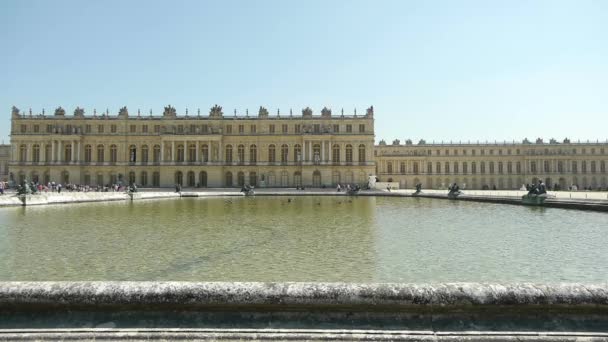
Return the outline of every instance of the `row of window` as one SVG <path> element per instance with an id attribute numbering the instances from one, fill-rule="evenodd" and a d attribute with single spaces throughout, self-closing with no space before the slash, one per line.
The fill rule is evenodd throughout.
<path id="1" fill-rule="evenodd" d="M 197 150 L 194 144 L 189 145 L 187 151 L 184 145 L 181 144 L 177 146 L 175 159 L 171 155 L 171 148 L 167 147 L 167 159 L 182 162 L 186 161 L 193 162 L 200 160 L 205 162 L 209 161 L 209 146 L 205 144 L 200 148 L 201 158 L 197 157 Z M 129 147 L 129 162 L 149 162 L 149 147 L 145 144 L 139 149 L 140 155 L 138 155 L 138 149 L 134 144 Z M 245 145 L 241 144 L 236 147 L 236 160 L 233 157 L 234 149 L 232 145 L 225 145 L 225 162 L 231 162 L 236 161 L 245 162 Z M 285 163 L 289 161 L 289 147 L 286 143 L 279 147 L 279 157 L 281 162 Z M 342 162 L 340 145 L 336 144 L 332 146 L 332 162 L 337 163 Z M 293 159 L 295 163 L 303 160 L 301 145 L 297 144 L 292 147 Z M 73 158 L 72 144 L 64 146 L 62 161 L 71 162 Z M 106 149 L 104 145 L 98 145 L 96 148 L 96 162 L 104 162 L 106 155 L 105 153 Z M 277 162 L 277 146 L 271 144 L 268 148 L 268 162 Z M 40 162 L 40 157 L 41 149 L 40 145 L 36 144 L 32 146 L 32 162 Z M 349 162 L 353 162 L 353 146 L 348 143 L 345 147 L 344 161 Z M 90 145 L 84 145 L 84 162 L 92 162 L 93 147 Z M 256 145 L 249 145 L 249 162 L 257 162 L 258 150 Z M 152 152 L 152 162 L 160 162 L 161 156 L 161 149 L 160 145 L 154 145 Z M 312 153 L 315 161 L 319 161 L 321 157 L 321 144 L 313 144 L 312 149 Z M 363 163 L 366 159 L 366 149 L 364 144 L 358 145 L 358 161 Z M 117 162 L 117 153 L 118 149 L 116 145 L 111 145 L 109 149 L 110 153 L 110 162 Z M 19 161 L 27 161 L 27 145 L 20 145 L 19 156 Z M 52 156 L 52 145 L 45 145 L 45 160 L 51 160 Z"/>
<path id="2" fill-rule="evenodd" d="M 452 173 L 457 175 L 460 171 L 460 164 L 462 167 L 462 173 L 466 174 L 469 173 L 468 163 L 464 162 L 461 164 L 455 161 L 452 165 L 450 162 L 441 163 L 436 161 L 434 169 L 435 173 L 441 174 L 442 173 L 447 174 Z M 518 174 L 522 173 L 522 166 L 521 162 L 500 162 L 496 163 L 492 162 L 488 162 L 488 168 L 490 174 L 496 173 L 495 165 L 499 174 L 505 173 L 505 163 L 506 165 L 506 172 L 510 174 L 514 172 Z M 564 161 L 558 161 L 556 170 L 552 170 L 550 161 L 544 161 L 541 169 L 535 161 L 531 161 L 529 173 L 546 172 L 546 173 L 555 171 L 561 173 L 567 172 L 565 167 L 566 165 Z M 599 172 L 606 173 L 606 161 L 597 161 L 580 161 L 580 171 L 583 173 L 589 172 L 593 173 L 598 172 L 598 163 L 599 165 Z M 579 161 L 571 161 L 571 165 L 570 172 L 575 173 L 579 172 Z M 486 173 L 486 162 L 479 162 L 479 173 Z M 399 166 L 399 173 L 406 174 L 406 162 L 401 162 Z M 387 162 L 386 167 L 386 172 L 390 174 L 393 173 L 393 162 Z M 477 162 L 471 162 L 471 167 L 470 171 L 473 175 L 477 173 Z M 427 174 L 433 174 L 433 162 L 427 162 Z M 412 165 L 414 175 L 419 173 L 419 163 L 415 162 Z"/>
<path id="3" fill-rule="evenodd" d="M 179 125 L 168 128 L 164 125 L 162 131 L 180 134 L 188 133 L 193 134 L 205 134 L 210 132 L 210 125 Z M 310 127 L 299 124 L 293 126 L 293 133 L 341 133 L 341 125 L 337 124 L 332 125 L 332 131 L 325 129 L 319 124 L 314 124 Z M 247 133 L 252 134 L 257 133 L 257 125 L 253 124 L 247 127 L 243 124 L 235 125 L 233 131 L 233 125 L 224 125 L 225 133 L 230 134 L 236 133 L 241 134 Z M 161 125 L 129 125 L 129 133 L 161 133 Z M 46 133 L 64 133 L 68 134 L 77 133 L 82 133 L 82 129 L 79 127 L 68 125 L 64 127 L 58 127 L 50 124 L 46 126 Z M 109 125 L 109 130 L 106 132 L 106 125 L 100 124 L 95 126 L 88 124 L 84 126 L 84 133 L 93 133 L 93 128 L 95 128 L 95 133 L 118 133 L 118 126 L 114 124 Z M 268 133 L 272 134 L 280 132 L 285 134 L 290 133 L 288 124 L 275 125 L 271 123 L 268 127 Z M 353 132 L 353 125 L 348 124 L 344 126 L 344 132 L 349 133 Z M 32 125 L 32 133 L 40 133 L 40 125 Z M 21 133 L 28 133 L 28 126 L 24 124 L 20 128 Z M 359 133 L 365 133 L 365 124 L 359 124 Z"/>
<path id="4" fill-rule="evenodd" d="M 583 154 L 587 154 L 589 150 L 590 155 L 599 152 L 599 154 L 606 154 L 606 148 L 591 148 L 587 151 L 587 148 L 572 148 L 571 150 L 562 148 L 558 150 L 545 148 L 544 150 L 527 150 L 524 152 L 528 155 L 570 154 L 568 153 L 575 154 L 579 151 Z M 426 155 L 445 156 L 456 156 L 460 155 L 465 156 L 469 155 L 476 156 L 478 151 L 474 149 L 470 150 L 464 149 L 460 150 L 456 149 L 451 150 L 447 149 L 443 151 L 438 149 L 433 153 L 433 150 L 426 150 Z M 521 151 L 520 149 L 505 149 L 507 150 L 499 149 L 496 150 L 492 149 L 479 149 L 479 155 L 511 155 L 515 152 L 515 155 L 520 155 Z M 417 153 L 421 151 L 408 151 L 410 155 L 424 155 L 424 149 L 421 153 Z M 393 151 L 393 153 L 397 155 L 404 152 L 400 151 Z"/>

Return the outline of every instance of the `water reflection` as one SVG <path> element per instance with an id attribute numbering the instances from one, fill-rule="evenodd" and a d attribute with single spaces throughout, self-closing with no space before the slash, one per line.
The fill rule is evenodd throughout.
<path id="1" fill-rule="evenodd" d="M 321 281 L 376 282 L 497 281 L 557 282 L 562 281 L 606 281 L 608 272 L 607 214 L 599 213 L 454 201 L 442 201 L 419 198 L 267 197 L 248 197 L 122 202 L 1 209 L 0 217 L 0 280 L 183 280 L 206 281 Z"/>

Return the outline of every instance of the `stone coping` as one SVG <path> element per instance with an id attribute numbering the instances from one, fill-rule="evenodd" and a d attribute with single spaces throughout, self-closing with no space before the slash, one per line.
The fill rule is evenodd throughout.
<path id="1" fill-rule="evenodd" d="M 81 282 L 60 282 L 0 282 L 0 308 L 34 305 L 39 306 L 141 306 L 224 306 L 319 306 L 381 306 L 385 307 L 416 306 L 421 307 L 432 306 L 580 306 L 608 308 L 608 284 L 589 284 L 567 283 L 550 285 L 522 283 L 506 284 L 462 283 L 423 284 L 404 284 L 394 283 L 372 284 L 338 283 L 299 283 L 295 282 L 275 283 L 247 282 L 126 282 L 105 281 Z"/>

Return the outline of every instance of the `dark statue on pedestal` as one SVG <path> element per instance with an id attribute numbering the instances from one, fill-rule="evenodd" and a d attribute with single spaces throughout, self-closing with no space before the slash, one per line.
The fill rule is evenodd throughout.
<path id="1" fill-rule="evenodd" d="M 462 194 L 458 185 L 456 184 L 458 183 L 455 183 L 450 186 L 449 185 L 449 189 L 448 198 L 452 198 L 454 199 L 458 197 L 458 196 Z"/>

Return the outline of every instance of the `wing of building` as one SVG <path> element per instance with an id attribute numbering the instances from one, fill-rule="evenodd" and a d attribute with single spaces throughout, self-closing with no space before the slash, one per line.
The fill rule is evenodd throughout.
<path id="1" fill-rule="evenodd" d="M 373 107 L 364 115 L 333 115 L 330 109 L 324 108 L 318 116 L 309 108 L 303 109 L 301 114 L 271 114 L 261 106 L 256 116 L 225 115 L 217 104 L 207 114 L 177 115 L 175 108 L 167 106 L 161 116 L 136 114 L 131 116 L 126 108 L 122 108 L 116 116 L 108 113 L 85 115 L 82 109 L 76 108 L 73 115 L 66 115 L 63 108 L 57 108 L 53 115 L 37 114 L 23 114 L 13 107 L 11 133 L 12 160 L 10 164 L 10 177 L 15 183 L 27 180 L 46 183 L 51 182 L 96 185 L 135 183 L 144 187 L 167 187 L 179 184 L 188 187 L 236 187 L 246 184 L 271 187 L 328 186 L 338 181 L 348 183 L 366 183 L 368 176 L 375 173 Z"/>

